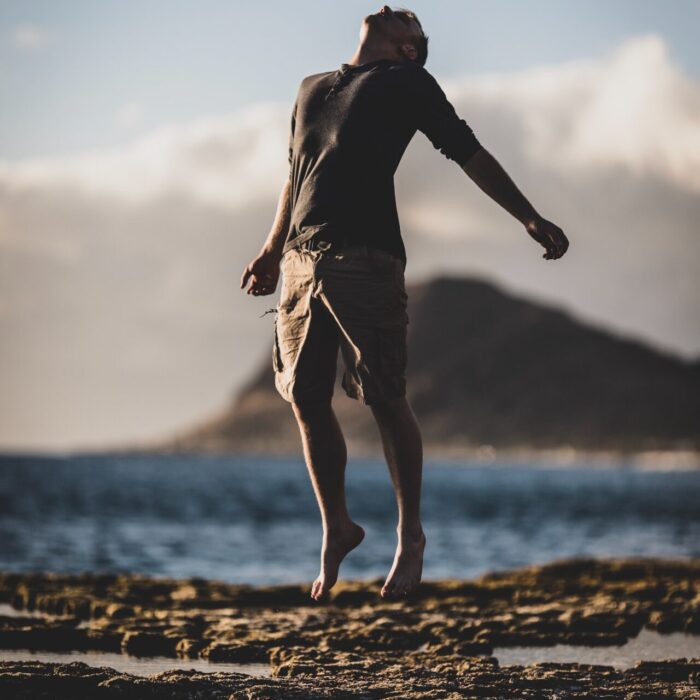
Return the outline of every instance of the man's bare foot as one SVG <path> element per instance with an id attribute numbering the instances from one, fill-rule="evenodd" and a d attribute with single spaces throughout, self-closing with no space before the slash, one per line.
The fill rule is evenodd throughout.
<path id="1" fill-rule="evenodd" d="M 420 581 L 422 574 L 423 554 L 426 542 L 425 535 L 421 528 L 419 534 L 412 535 L 399 533 L 399 541 L 394 560 L 393 565 L 381 590 L 381 597 L 386 598 L 398 598 L 405 595 L 414 589 Z"/>
<path id="2" fill-rule="evenodd" d="M 340 529 L 332 529 L 324 533 L 323 543 L 321 555 L 321 569 L 319 575 L 312 585 L 311 597 L 316 600 L 321 599 L 333 586 L 337 580 L 339 568 L 342 561 L 347 554 L 361 543 L 365 535 L 364 528 L 351 521 Z"/>

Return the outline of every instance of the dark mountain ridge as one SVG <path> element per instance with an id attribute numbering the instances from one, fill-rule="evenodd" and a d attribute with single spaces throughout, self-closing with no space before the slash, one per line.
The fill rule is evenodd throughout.
<path id="1" fill-rule="evenodd" d="M 547 449 L 568 448 L 589 451 L 635 452 L 653 450 L 700 450 L 700 361 L 687 361 L 581 321 L 555 307 L 517 297 L 482 279 L 443 276 L 409 287 L 408 396 L 421 426 L 426 451 L 469 450 L 485 446 L 501 449 Z M 271 363 L 272 336 L 260 368 L 221 415 L 166 442 L 161 447 L 180 450 L 300 451 L 300 438 L 290 405 L 275 392 Z M 378 455 L 382 449 L 370 409 L 345 396 L 338 379 L 344 367 L 340 355 L 334 405 L 350 448 Z"/>

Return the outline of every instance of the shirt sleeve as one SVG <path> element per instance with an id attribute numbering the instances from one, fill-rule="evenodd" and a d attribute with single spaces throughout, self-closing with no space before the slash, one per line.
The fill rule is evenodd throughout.
<path id="1" fill-rule="evenodd" d="M 472 156 L 483 147 L 467 123 L 457 115 L 453 106 L 436 80 L 428 71 L 421 67 L 417 79 L 417 89 L 414 93 L 417 128 L 426 135 L 436 149 L 449 159 L 453 160 L 463 167 Z"/>

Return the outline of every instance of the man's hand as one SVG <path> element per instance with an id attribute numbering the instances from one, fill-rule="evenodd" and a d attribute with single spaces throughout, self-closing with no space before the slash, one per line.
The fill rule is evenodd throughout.
<path id="1" fill-rule="evenodd" d="M 280 273 L 280 264 L 281 256 L 275 252 L 266 252 L 262 252 L 246 266 L 241 278 L 240 288 L 244 289 L 249 279 L 252 281 L 246 292 L 247 294 L 260 295 L 268 295 L 274 293 L 276 288 Z"/>
<path id="2" fill-rule="evenodd" d="M 541 217 L 539 217 L 526 224 L 526 229 L 532 238 L 539 243 L 546 249 L 546 253 L 542 257 L 545 259 L 557 259 L 563 256 L 569 246 L 569 242 L 562 229 L 553 223 Z"/>

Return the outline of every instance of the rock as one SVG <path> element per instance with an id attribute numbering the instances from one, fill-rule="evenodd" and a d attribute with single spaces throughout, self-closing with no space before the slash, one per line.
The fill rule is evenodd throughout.
<path id="1" fill-rule="evenodd" d="M 107 605 L 104 609 L 104 614 L 108 617 L 114 619 L 124 619 L 133 617 L 135 615 L 135 611 L 133 607 L 116 603 L 112 603 Z"/>
<path id="2" fill-rule="evenodd" d="M 0 574 L 0 600 L 12 601 L 26 609 L 72 614 L 65 621 L 45 616 L 0 617 L 0 646 L 7 648 L 121 651 L 142 656 L 201 657 L 215 663 L 270 664 L 272 679 L 225 673 L 168 672 L 146 679 L 78 664 L 0 663 L 0 697 L 93 697 L 194 698 L 345 698 L 392 699 L 488 697 L 558 698 L 697 697 L 700 661 L 682 659 L 640 664 L 623 672 L 607 666 L 576 664 L 540 664 L 500 667 L 492 656 L 494 646 L 546 646 L 560 643 L 617 646 L 646 626 L 654 629 L 676 631 L 697 629 L 700 598 L 700 561 L 600 560 L 569 560 L 488 575 L 472 581 L 430 581 L 406 601 L 389 603 L 377 595 L 382 581 L 339 582 L 329 601 L 320 606 L 309 598 L 306 586 L 271 586 L 256 588 L 198 579 L 168 580 L 136 576 Z"/>
<path id="3" fill-rule="evenodd" d="M 178 641 L 175 651 L 179 658 L 197 658 L 202 650 L 207 645 L 204 640 L 187 638 L 183 638 Z"/>
<path id="4" fill-rule="evenodd" d="M 75 629 L 58 624 L 48 624 L 38 621 L 37 625 L 18 628 L 11 627 L 0 629 L 0 649 L 25 649 L 35 651 L 41 650 L 52 651 L 69 651 L 74 650 L 81 651 L 88 648 L 86 629 Z"/>
<path id="5" fill-rule="evenodd" d="M 159 633 L 151 632 L 126 632 L 123 637 L 121 644 L 122 650 L 130 655 L 147 657 L 154 656 L 161 656 L 176 657 L 176 650 L 179 640 Z"/>
<path id="6" fill-rule="evenodd" d="M 206 658 L 211 662 L 224 662 L 245 664 L 258 663 L 268 663 L 268 651 L 265 646 L 248 643 L 227 644 L 215 642 L 202 650 L 201 657 Z"/>

